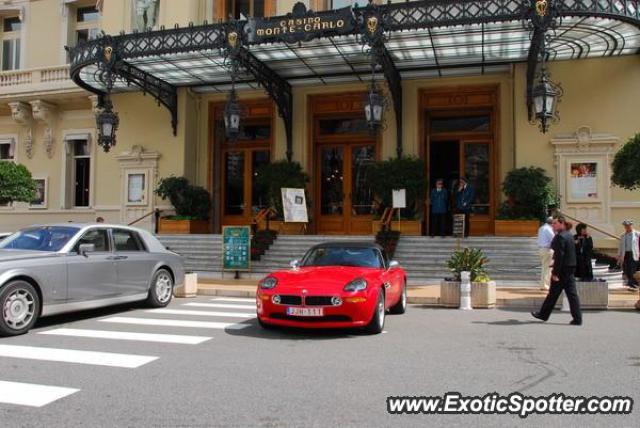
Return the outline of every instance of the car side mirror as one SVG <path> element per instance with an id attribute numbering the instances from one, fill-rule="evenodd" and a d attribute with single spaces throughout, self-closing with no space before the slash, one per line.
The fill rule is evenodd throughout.
<path id="1" fill-rule="evenodd" d="M 400 265 L 398 261 L 393 260 L 389 262 L 389 264 L 388 269 L 391 270 L 391 269 L 399 267 Z"/>
<path id="2" fill-rule="evenodd" d="M 88 253 L 95 252 L 95 245 L 93 244 L 81 244 L 79 247 L 78 251 L 79 255 L 86 257 L 88 256 Z"/>
<path id="3" fill-rule="evenodd" d="M 295 270 L 299 269 L 299 260 L 296 259 L 296 260 L 291 261 L 289 264 L 291 268 Z"/>

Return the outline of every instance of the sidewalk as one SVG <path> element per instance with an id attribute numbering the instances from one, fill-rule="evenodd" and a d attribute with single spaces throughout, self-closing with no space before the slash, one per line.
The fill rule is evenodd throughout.
<path id="1" fill-rule="evenodd" d="M 536 288 L 514 287 L 497 287 L 497 308 L 534 309 L 540 307 L 547 293 Z M 258 281 L 250 280 L 234 280 L 199 280 L 198 295 L 237 297 L 254 297 Z M 408 287 L 408 303 L 440 307 L 440 285 L 430 285 L 421 287 Z M 633 309 L 638 297 L 638 292 L 632 292 L 625 289 L 609 291 L 609 309 Z"/>

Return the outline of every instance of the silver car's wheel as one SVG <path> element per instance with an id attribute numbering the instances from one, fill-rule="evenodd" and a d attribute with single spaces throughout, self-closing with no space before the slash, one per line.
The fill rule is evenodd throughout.
<path id="1" fill-rule="evenodd" d="M 15 281 L 2 288 L 0 295 L 0 302 L 2 312 L 0 322 L 0 333 L 4 335 L 14 335 L 26 333 L 31 327 L 37 319 L 39 308 L 39 299 L 35 289 L 31 284 L 23 281 Z"/>
<path id="2" fill-rule="evenodd" d="M 147 300 L 147 304 L 153 307 L 164 307 L 168 305 L 172 299 L 174 283 L 171 273 L 165 269 L 159 269 L 154 275 L 152 279 Z"/>

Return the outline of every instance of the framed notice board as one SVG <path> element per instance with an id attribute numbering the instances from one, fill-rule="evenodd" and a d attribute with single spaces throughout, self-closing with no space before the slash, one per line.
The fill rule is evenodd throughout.
<path id="1" fill-rule="evenodd" d="M 464 236 L 465 222 L 465 215 L 463 214 L 454 214 L 453 217 L 453 236 L 456 237 L 463 238 Z"/>
<path id="2" fill-rule="evenodd" d="M 251 253 L 250 226 L 223 226 L 223 270 L 234 271 L 249 271 L 250 267 Z"/>

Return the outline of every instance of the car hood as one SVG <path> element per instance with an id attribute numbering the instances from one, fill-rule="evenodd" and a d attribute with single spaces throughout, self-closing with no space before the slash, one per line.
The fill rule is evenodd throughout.
<path id="1" fill-rule="evenodd" d="M 303 267 L 296 270 L 281 270 L 269 275 L 277 278 L 279 286 L 310 289 L 318 288 L 335 287 L 341 289 L 352 280 L 370 275 L 375 269 L 369 268 L 336 266 L 328 267 Z"/>
<path id="2" fill-rule="evenodd" d="M 43 258 L 54 257 L 58 256 L 58 253 L 50 252 L 37 251 L 19 250 L 14 250 L 0 249 L 0 263 L 5 262 L 17 261 L 21 260 L 30 259 L 38 259 Z"/>

